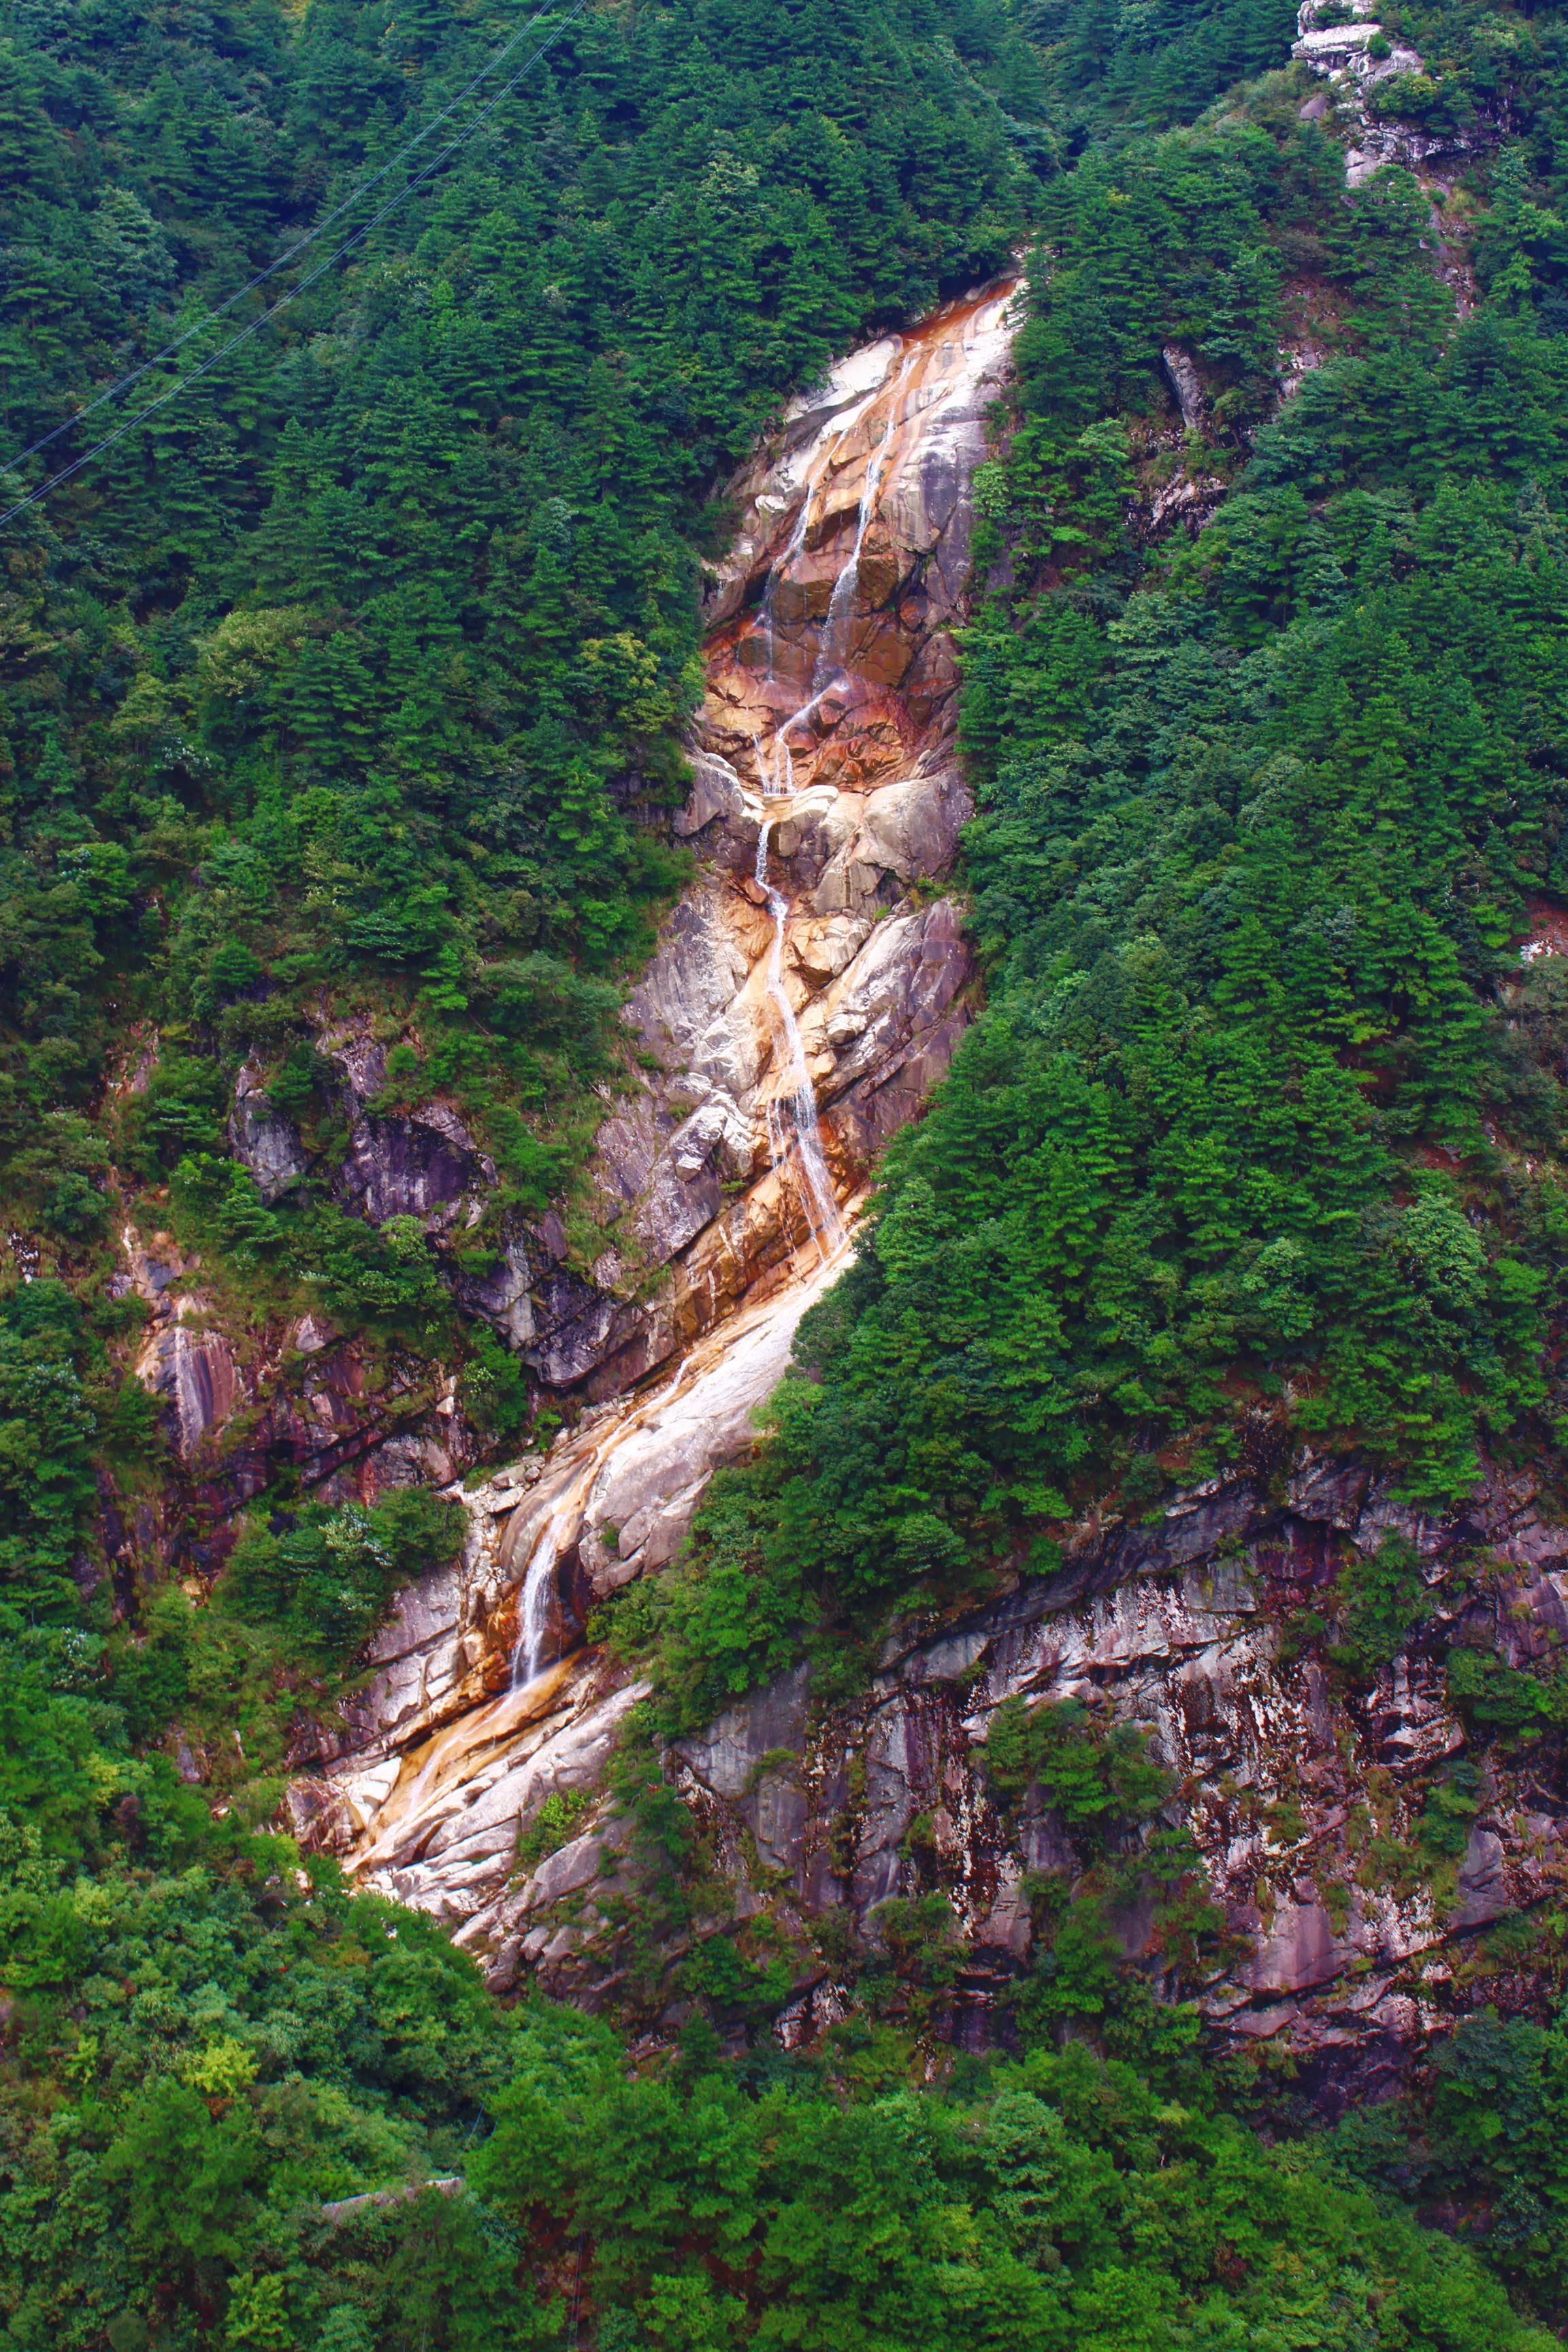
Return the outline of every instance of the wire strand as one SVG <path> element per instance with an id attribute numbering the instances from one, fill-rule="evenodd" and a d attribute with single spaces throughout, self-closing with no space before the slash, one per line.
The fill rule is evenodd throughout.
<path id="1" fill-rule="evenodd" d="M 448 142 L 405 187 L 293 288 L 222 344 L 219 349 L 116 428 L 0 515 L 0 530 L 75 475 L 197 381 L 305 292 L 391 215 L 462 146 L 559 41 L 589 5 L 589 0 L 577 0 L 564 19 L 456 138 Z"/>
<path id="2" fill-rule="evenodd" d="M 318 240 L 422 144 L 548 16 L 549 10 L 540 10 L 529 23 L 519 29 L 429 123 L 320 222 L 202 320 L 118 380 L 97 397 L 0 467 L 0 476 L 13 471 L 174 355 Z"/>

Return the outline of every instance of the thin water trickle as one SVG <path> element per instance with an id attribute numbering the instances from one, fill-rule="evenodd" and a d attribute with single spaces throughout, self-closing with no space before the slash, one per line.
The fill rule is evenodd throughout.
<path id="1" fill-rule="evenodd" d="M 834 690 L 847 685 L 851 675 L 848 631 L 854 617 L 866 539 L 877 508 L 889 445 L 900 423 L 900 398 L 917 353 L 906 352 L 893 387 L 880 436 L 869 453 L 850 553 L 836 578 L 806 701 L 775 729 L 775 741 L 789 762 L 793 784 L 792 735 L 810 724 Z M 857 411 L 853 422 L 858 423 L 882 395 L 880 391 Z M 773 589 L 771 578 L 763 606 Z M 772 677 L 772 646 L 770 637 L 769 673 Z"/>
<path id="2" fill-rule="evenodd" d="M 523 1690 L 556 1661 L 549 1653 L 552 1590 L 562 1549 L 578 1534 L 584 1503 L 600 1463 L 603 1448 L 595 1444 L 579 1474 L 550 1516 L 530 1550 L 520 1602 L 518 1635 L 511 1664 L 510 1690 Z"/>
<path id="3" fill-rule="evenodd" d="M 763 1107 L 771 1165 L 782 1175 L 793 1159 L 802 1173 L 802 1207 L 824 1264 L 843 1249 L 847 1235 L 824 1150 L 815 1090 L 797 1020 L 784 982 L 784 952 L 791 903 L 767 878 L 771 817 L 760 826 L 754 877 L 765 895 L 773 929 L 765 987 L 784 1045 L 782 1080 Z M 770 743 L 758 730 L 752 741 L 763 798 L 789 800 L 796 789 L 790 733 L 809 721 L 848 673 L 847 626 L 854 614 L 865 543 L 880 492 L 889 443 L 900 423 L 899 398 L 917 354 L 905 352 L 881 435 L 869 453 L 851 550 L 836 578 L 808 699 L 773 729 Z M 585 1469 L 557 1506 L 534 1540 L 525 1569 L 510 1677 L 511 1692 L 524 1690 L 552 1664 L 550 1630 L 552 1586 L 563 1549 L 574 1538 L 600 1456 L 596 1448 Z M 766 677 L 775 684 L 776 597 L 806 544 L 817 500 L 846 438 L 886 396 L 885 381 L 849 412 L 829 436 L 805 480 L 798 514 L 784 549 L 769 574 L 757 618 L 766 649 Z"/>
<path id="4" fill-rule="evenodd" d="M 577 1638 L 560 1620 L 555 1593 L 582 1545 L 582 1580 L 595 1588 L 655 1568 L 710 1468 L 746 1439 L 754 1410 L 784 1374 L 798 1318 L 832 1284 L 853 1250 L 834 1179 L 863 1174 L 858 1151 L 829 1167 L 800 1024 L 817 1034 L 858 984 L 852 969 L 822 984 L 819 959 L 857 924 L 833 931 L 834 892 L 817 888 L 821 852 L 843 841 L 844 823 L 885 770 L 889 727 L 922 735 L 922 759 L 946 743 L 899 709 L 901 689 L 868 677 L 863 638 L 886 628 L 923 644 L 926 623 L 896 608 L 869 622 L 860 608 L 889 602 L 880 592 L 884 540 L 903 577 L 924 481 L 903 501 L 904 467 L 926 464 L 928 415 L 951 444 L 937 461 L 943 472 L 973 447 L 976 396 L 1004 356 L 999 303 L 916 338 L 885 343 L 826 394 L 844 402 L 794 419 L 801 436 L 764 479 L 778 496 L 758 497 L 757 533 L 778 550 L 751 617 L 716 629 L 710 658 L 719 718 L 713 746 L 738 765 L 755 823 L 753 908 L 731 901 L 717 872 L 698 887 L 733 950 L 734 992 L 719 1030 L 746 1050 L 734 1109 L 755 1121 L 755 1202 L 726 1208 L 671 1286 L 670 1372 L 589 1412 L 552 1447 L 532 1488 L 492 1521 L 479 1550 L 481 1650 L 476 1658 L 467 1621 L 471 1570 L 425 1664 L 418 1638 L 364 1706 L 376 1744 L 339 1772 L 355 1869 L 365 1882 L 467 1923 L 461 1938 L 478 1951 L 492 1933 L 476 1902 L 507 1904 L 510 1851 L 494 1853 L 493 1822 L 480 1800 L 531 1811 L 572 1748 L 566 1727 L 620 1703 L 571 1663 Z M 512 1617 L 510 1643 L 497 1649 L 502 1592 Z"/>
<path id="5" fill-rule="evenodd" d="M 542 1669 L 548 1633 L 550 1588 L 558 1556 L 562 1528 L 562 1514 L 555 1514 L 542 1532 L 531 1555 L 525 1575 L 519 1617 L 519 1634 L 512 1662 L 510 1686 L 514 1691 L 527 1686 Z"/>
<path id="6" fill-rule="evenodd" d="M 793 730 L 814 716 L 843 672 L 837 666 L 825 682 L 821 675 L 847 596 L 847 608 L 852 608 L 867 529 L 874 508 L 889 436 L 897 422 L 896 406 L 876 450 L 869 456 L 850 559 L 835 580 L 823 646 L 816 661 L 808 701 L 773 727 L 771 763 L 757 739 L 755 753 L 759 781 L 764 797 L 784 797 L 795 791 L 794 757 L 789 739 Z M 814 469 L 807 476 L 799 512 L 788 543 L 769 573 L 758 616 L 766 651 L 765 677 L 770 685 L 776 682 L 776 605 L 778 593 L 805 546 L 817 492 L 827 480 L 842 444 L 883 396 L 879 385 L 852 410 L 831 435 Z M 915 354 L 906 354 L 894 393 L 900 391 Z"/>
<path id="7" fill-rule="evenodd" d="M 755 870 L 755 881 L 766 893 L 774 929 L 767 975 L 767 991 L 784 1037 L 786 1052 L 784 1076 L 787 1093 L 773 1092 L 765 1108 L 772 1165 L 781 1172 L 793 1150 L 798 1159 L 811 1201 L 803 1202 L 815 1242 L 825 1260 L 841 1248 L 847 1235 L 823 1147 L 816 1094 L 799 1027 L 783 980 L 783 957 L 790 902 L 768 882 L 767 854 L 772 820 L 764 820 L 760 829 Z M 787 1103 L 794 1135 L 785 1133 L 780 1103 Z"/>

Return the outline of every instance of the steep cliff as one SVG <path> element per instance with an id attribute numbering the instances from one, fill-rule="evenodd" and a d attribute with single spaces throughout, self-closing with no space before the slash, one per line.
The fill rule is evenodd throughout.
<path id="1" fill-rule="evenodd" d="M 500 1935 L 518 1841 L 550 1796 L 592 1790 L 636 1688 L 580 1643 L 595 1602 L 676 1556 L 711 1470 L 754 1444 L 753 1418 L 787 1369 L 795 1330 L 850 1247 L 847 1228 L 883 1143 L 916 1113 L 963 1031 L 970 966 L 955 907 L 928 888 L 950 869 L 970 804 L 955 761 L 953 628 L 969 580 L 973 478 L 1007 364 L 1013 281 L 851 356 L 795 405 L 732 490 L 739 531 L 710 593 L 706 694 L 693 749 L 694 788 L 676 824 L 702 859 L 626 1011 L 640 1055 L 634 1085 L 600 1129 L 591 1170 L 605 1246 L 568 1318 L 518 1336 L 544 1379 L 582 1391 L 589 1409 L 552 1449 L 465 1496 L 473 1528 L 463 1563 L 405 1596 L 371 1650 L 377 1675 L 351 1713 L 342 1760 L 293 1793 L 296 1819 L 399 1898 L 436 1911 L 479 1948 Z"/>
<path id="2" fill-rule="evenodd" d="M 1568 2315 L 1563 1904 L 1568 1789 L 1568 335 L 1558 12 L 1425 0 L 586 0 L 527 26 L 473 9 L 173 5 L 146 18 L 22 9 L 0 49 L 9 478 L 0 721 L 0 2318 L 26 2352 L 682 2347 L 1292 2342 L 1491 2352 Z M 374 170 L 393 207 L 214 366 L 202 341 Z M 43 487 L 120 394 L 145 360 L 157 417 Z"/>
<path id="3" fill-rule="evenodd" d="M 297 1822 L 374 1884 L 442 1917 L 498 1987 L 617 2007 L 668 2033 L 686 2011 L 675 1976 L 694 1932 L 671 1921 L 653 1962 L 634 1922 L 653 1881 L 616 1757 L 659 1691 L 659 1651 L 605 1636 L 604 1603 L 676 1560 L 711 1471 L 751 1452 L 752 1414 L 785 1370 L 797 1324 L 838 1272 L 838 1214 L 951 1054 L 963 1014 L 964 947 L 949 910 L 903 895 L 949 865 L 969 804 L 953 761 L 951 625 L 965 590 L 977 462 L 990 518 L 1010 527 L 1007 638 L 975 632 L 969 720 L 984 763 L 994 660 L 1024 703 L 1094 608 L 1080 583 L 1099 572 L 1130 684 L 1100 741 L 1162 723 L 1235 731 L 1223 653 L 1150 704 L 1138 566 L 1187 585 L 1226 579 L 1309 377 L 1346 348 L 1331 258 L 1290 289 L 1289 331 L 1270 290 L 1220 358 L 1197 329 L 1154 340 L 1158 372 L 1116 428 L 1071 421 L 1073 351 L 1035 341 L 1047 402 L 1012 401 L 1008 470 L 988 460 L 976 420 L 996 389 L 1009 289 L 845 361 L 737 482 L 737 536 L 713 583 L 692 794 L 676 826 L 704 858 L 631 1005 L 647 1079 L 601 1130 L 594 1166 L 606 1243 L 595 1297 L 551 1361 L 594 1402 L 571 1436 L 471 1496 L 468 1556 L 403 1604 L 337 1757 L 293 1791 Z M 1136 1996 L 1194 2001 L 1209 2050 L 1291 2080 L 1326 2115 L 1410 2081 L 1432 2042 L 1488 2005 L 1538 2014 L 1553 1978 L 1549 1923 L 1568 1859 L 1552 1725 L 1568 1539 L 1553 1475 L 1496 1452 L 1402 1466 L 1400 1440 L 1361 1444 L 1310 1355 L 1281 1395 L 1259 1359 L 1288 1361 L 1318 1310 L 1266 1271 L 1309 1256 L 1267 1224 L 1241 1248 L 1233 1319 L 1213 1343 L 1231 1391 L 1156 1395 L 1213 1306 L 1149 1346 L 1136 1381 L 1081 1360 L 1079 1394 L 1103 1380 L 1099 1471 L 1025 1475 L 1004 1446 L 987 1499 L 879 1402 L 866 1494 L 888 1492 L 883 1584 L 908 1511 L 930 1499 L 920 1572 L 847 1678 L 803 1636 L 800 1664 L 700 1730 L 665 1731 L 664 1774 L 685 1805 L 700 1946 L 728 1939 L 745 1968 L 783 1969 L 774 2032 L 797 2049 L 863 2007 L 981 2047 L 1085 2010 L 1113 2021 Z M 900 1160 L 893 1215 L 928 1166 L 946 1228 L 944 1290 L 919 1287 L 925 1230 L 876 1248 L 853 1285 L 863 1385 L 879 1289 L 897 1279 L 931 1354 L 910 1356 L 941 1423 L 965 1371 L 971 1253 L 991 1250 L 986 1346 L 1021 1347 L 1047 1417 L 1064 1325 L 1029 1348 L 1007 1329 L 1009 1193 L 1037 1107 L 1020 1087 L 955 1150 L 971 1097 L 946 1097 L 934 1139 Z M 1005 1087 L 1042 1036 L 1129 1033 L 1079 979 L 1128 871 L 1159 875 L 1149 803 L 1131 804 L 1129 847 L 1094 830 L 1077 845 L 1077 912 L 1046 943 L 1050 996 L 1027 1001 L 1017 1047 L 970 1057 L 964 1085 Z M 1013 924 L 1047 853 L 1039 813 L 1057 790 L 1004 772 L 1000 815 L 973 835 L 985 923 Z M 1301 32 L 1302 61 L 1374 92 L 1392 79 L 1363 23 Z M 1193 201 L 1162 160 L 1131 196 L 1079 174 L 1078 237 L 1125 240 L 1113 206 Z M 1391 243 L 1406 307 L 1455 278 L 1414 209 Z M 853 1394 L 835 1371 L 816 1476 L 823 1520 L 854 1513 L 831 1452 Z M 1170 1297 L 1182 1248 L 1216 1263 L 1192 1208 L 1144 1262 L 1152 1301 Z M 1390 1262 L 1408 1284 L 1437 1193 L 1418 1175 Z M 1296 96 L 1297 206 L 1310 217 L 1318 101 Z M 1033 1275 L 1035 1311 L 1104 1246 L 1083 1237 Z M 1462 145 L 1385 152 L 1372 143 L 1352 190 L 1390 162 L 1452 159 Z M 1269 736 L 1228 754 L 1279 792 Z M 1280 1118 L 1267 1057 L 1256 1066 L 1258 1135 Z M 1063 271 L 1035 315 L 1072 318 L 1079 284 Z M 1354 1077 L 1341 1068 L 1347 1102 L 1336 1184 L 1355 1159 Z M 1129 1093 L 1157 1100 L 1158 1066 L 1127 1064 Z M 1521 1001 L 1518 960 L 1495 983 L 1503 1013 Z M 1389 1160 L 1395 1218 L 1412 1181 Z M 1226 1129 L 1238 1170 L 1258 1144 Z M 986 1031 L 1018 1016 L 1016 982 Z M 1411 1321 L 1414 1349 L 1450 1343 Z M 1252 170 L 1217 143 L 1216 171 Z"/>

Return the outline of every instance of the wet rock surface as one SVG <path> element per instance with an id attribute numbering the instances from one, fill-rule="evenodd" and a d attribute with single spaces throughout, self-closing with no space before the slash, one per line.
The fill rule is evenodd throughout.
<path id="1" fill-rule="evenodd" d="M 675 827 L 705 861 L 702 876 L 675 909 L 625 1016 L 638 1055 L 633 1089 L 604 1122 L 592 1174 L 606 1246 L 593 1276 L 536 1328 L 523 1353 L 547 1383 L 606 1397 L 687 1348 L 809 1240 L 815 1220 L 797 1170 L 778 1164 L 770 1117 L 789 1080 L 769 985 L 774 927 L 758 876 L 759 836 L 767 826 L 766 872 L 788 901 L 780 978 L 800 1031 L 836 1194 L 852 1198 L 888 1138 L 914 1115 L 950 1060 L 964 1023 L 970 961 L 955 909 L 909 896 L 950 870 L 971 805 L 954 758 L 952 625 L 967 583 L 972 513 L 968 487 L 1007 362 L 1012 285 L 942 311 L 909 338 L 890 338 L 839 365 L 818 394 L 795 404 L 734 490 L 742 525 L 709 599 L 708 691 L 697 722 L 692 789 Z"/>
<path id="2" fill-rule="evenodd" d="M 468 1496 L 472 1533 L 464 1560 L 405 1596 L 372 1654 L 375 1677 L 344 1725 L 341 1749 L 296 1796 L 302 1823 L 389 1890 L 463 1924 L 476 1948 L 534 1949 L 509 1874 L 538 1781 L 512 1777 L 539 1727 L 514 1687 L 523 1659 L 574 1650 L 595 1601 L 675 1558 L 712 1469 L 752 1445 L 755 1414 L 786 1370 L 796 1323 L 844 1262 L 843 1224 L 886 1140 L 917 1113 L 963 1034 L 971 965 L 957 909 L 924 888 L 949 870 L 971 805 L 954 760 L 952 624 L 968 581 L 972 478 L 1007 363 L 1014 287 L 1008 282 L 852 357 L 793 409 L 734 489 L 742 527 L 710 595 L 709 690 L 697 723 L 690 796 L 675 826 L 702 860 L 626 1007 L 627 1086 L 604 1119 L 591 1176 L 603 1242 L 588 1279 L 557 1232 L 516 1233 L 489 1270 L 461 1276 L 459 1297 L 506 1335 L 540 1378 L 587 1408 L 552 1451 Z M 459 1215 L 473 1181 L 473 1147 L 444 1127 L 445 1157 L 401 1125 L 363 1110 L 384 1080 L 384 1059 L 372 1041 L 346 1034 L 330 1045 L 362 1110 L 350 1176 L 366 1214 Z M 764 1792 L 773 1843 L 787 1841 L 801 1800 L 784 1780 Z M 508 1833 L 473 1846 L 461 1825 L 476 1803 L 499 1821 L 514 1798 Z M 559 1705 L 574 1708 L 589 1664 L 571 1669 Z"/>
<path id="3" fill-rule="evenodd" d="M 715 585 L 710 697 L 699 719 L 690 797 L 676 825 L 702 860 L 627 1007 L 625 1087 L 608 1105 L 591 1174 L 599 1245 L 574 1255 L 559 1217 L 503 1220 L 489 1264 L 464 1246 L 496 1191 L 496 1168 L 449 1103 L 387 1108 L 387 1045 L 366 1022 L 321 1028 L 315 1053 L 346 1148 L 334 1167 L 270 1101 L 254 1062 L 237 1079 L 228 1140 L 268 1204 L 311 1177 L 365 1223 L 417 1222 L 459 1308 L 488 1322 L 541 1384 L 590 1409 L 673 1370 L 715 1329 L 758 1308 L 789 1317 L 785 1292 L 814 1281 L 836 1244 L 786 1133 L 804 1075 L 832 1197 L 852 1203 L 886 1140 L 916 1114 L 949 1062 L 968 1017 L 969 955 L 953 906 L 916 894 L 948 872 L 969 805 L 952 755 L 951 623 L 967 568 L 968 481 L 1007 354 L 1005 289 L 846 363 L 815 402 L 795 410 L 736 491 L 745 511 L 746 568 Z M 315 1500 L 372 1500 L 391 1483 L 458 1477 L 476 1449 L 451 1397 L 324 1333 L 310 1347 L 225 1317 L 164 1235 L 123 1277 L 151 1310 L 137 1374 L 160 1401 L 187 1487 L 161 1527 L 105 1526 L 112 1558 L 170 1565 L 184 1546 L 174 1520 L 194 1510 L 197 1564 L 220 1566 L 235 1514 L 287 1465 Z M 834 689 L 814 716 L 794 787 L 780 791 L 757 768 L 753 738 L 795 706 L 831 644 Z M 744 1445 L 760 1389 L 697 1475 Z M 813 582 L 847 580 L 842 643 Z M 769 881 L 788 902 L 781 937 L 756 869 L 764 823 Z M 683 1533 L 697 1491 L 683 1472 L 667 1526 Z M 561 1623 L 580 1625 L 584 1599 L 563 1591 L 552 1606 Z M 773 566 L 789 575 L 766 615 L 757 599 Z M 798 1030 L 799 1055 L 781 1022 L 781 999 Z M 804 497 L 813 526 L 795 542 Z"/>

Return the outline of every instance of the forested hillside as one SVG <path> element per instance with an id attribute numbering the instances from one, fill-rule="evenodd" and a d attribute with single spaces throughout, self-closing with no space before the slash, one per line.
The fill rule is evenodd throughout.
<path id="1" fill-rule="evenodd" d="M 1385 2105 L 1313 2101 L 1283 2061 L 1210 2061 L 1193 2000 L 1225 1940 L 1143 1739 L 1075 1706 L 997 1713 L 984 1766 L 1003 1813 L 1046 1795 L 1078 1859 L 1029 1881 L 1037 1954 L 984 2047 L 951 2046 L 958 1948 L 923 1815 L 877 1952 L 826 1951 L 846 2011 L 813 2048 L 782 2045 L 789 1952 L 735 1941 L 668 1745 L 805 1658 L 827 1702 L 860 1687 L 900 1621 L 938 1628 L 1055 1575 L 1084 1524 L 1147 1527 L 1245 1462 L 1351 1458 L 1395 1497 L 1383 1548 L 1331 1570 L 1280 1637 L 1331 1708 L 1416 1664 L 1446 1691 L 1468 1744 L 1420 1762 L 1405 1843 L 1366 1829 L 1361 1885 L 1448 1898 L 1486 1789 L 1562 1800 L 1568 1685 L 1553 1638 L 1511 1664 L 1465 1606 L 1509 1593 L 1486 1547 L 1420 1548 L 1488 1480 L 1527 1477 L 1543 1519 L 1568 1515 L 1562 1373 L 1568 644 L 1568 25 L 1560 7 L 1415 0 L 1381 12 L 1353 107 L 1329 104 L 1276 0 L 591 0 L 582 8 L 12 1 L 0 35 L 0 2313 L 25 2352 L 480 2352 L 562 2343 L 616 2352 L 743 2347 L 1541 2347 L 1568 2323 L 1561 1893 L 1489 1922 L 1469 2011 Z M 599 2014 L 493 1997 L 436 1924 L 361 1892 L 278 1831 L 287 1772 L 320 1752 L 394 1594 L 460 1548 L 460 1475 L 551 1436 L 558 1407 L 507 1339 L 490 1271 L 527 1221 L 577 1279 L 593 1249 L 576 1187 L 626 1054 L 618 1011 L 692 862 L 672 830 L 701 680 L 699 589 L 731 529 L 722 488 L 784 400 L 851 350 L 1027 256 L 1025 325 L 982 474 L 961 729 L 976 807 L 963 872 L 984 1003 L 927 1117 L 892 1147 L 855 1266 L 811 1317 L 756 1460 L 718 1481 L 683 1561 L 621 1595 L 589 1631 L 650 1683 L 607 1782 L 643 1881 Z M 355 1169 L 340 1059 L 371 1041 L 364 1097 L 388 1133 L 437 1101 L 474 1214 L 382 1213 Z M 370 1429 L 402 1467 L 356 1501 L 331 1482 Z M 225 341 L 405 190 L 363 242 L 234 349 Z M 1157 1882 L 1155 1959 L 1106 1926 Z M 198 1341 L 159 1367 L 163 1297 L 184 1291 Z M 384 177 L 261 290 L 241 289 L 379 173 Z M 328 1333 L 350 1370 L 324 1404 L 306 1379 Z M 153 412 L 34 503 L 29 494 L 151 402 Z M 531 1834 L 536 1863 L 574 1818 L 560 1797 Z"/>

